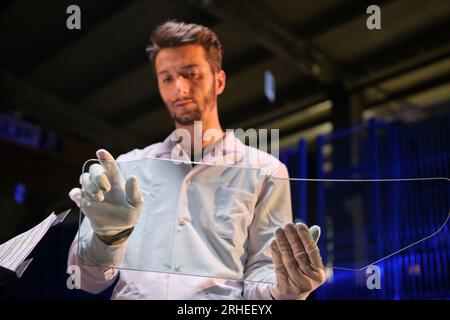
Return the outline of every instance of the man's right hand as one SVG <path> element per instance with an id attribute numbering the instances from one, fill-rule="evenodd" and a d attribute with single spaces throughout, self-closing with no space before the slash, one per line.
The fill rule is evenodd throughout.
<path id="1" fill-rule="evenodd" d="M 70 198 L 81 208 L 83 212 L 89 219 L 94 232 L 101 237 L 108 237 L 116 235 L 135 226 L 138 220 L 141 209 L 143 205 L 143 199 L 139 190 L 137 177 L 131 175 L 125 182 L 114 159 L 110 153 L 103 149 L 99 149 L 96 154 L 100 164 L 94 164 L 89 167 L 89 173 L 83 173 L 80 178 L 81 189 L 77 188 L 72 189 L 69 194 Z"/>

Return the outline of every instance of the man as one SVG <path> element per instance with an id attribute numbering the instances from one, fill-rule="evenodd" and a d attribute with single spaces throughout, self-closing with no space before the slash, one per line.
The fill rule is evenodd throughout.
<path id="1" fill-rule="evenodd" d="M 225 89 L 226 76 L 221 67 L 222 59 L 221 45 L 216 35 L 209 29 L 200 25 L 169 21 L 157 27 L 151 38 L 152 44 L 146 49 L 157 77 L 159 92 L 175 124 L 176 130 L 163 142 L 119 156 L 116 161 L 105 149 L 96 152 L 102 165 L 94 164 L 79 178 L 83 189 L 75 188 L 69 194 L 87 217 L 70 250 L 68 264 L 80 266 L 81 272 L 81 288 L 92 293 L 101 292 L 117 280 L 112 299 L 304 299 L 325 281 L 325 272 L 316 242 L 321 230 L 316 226 L 309 229 L 303 224 L 293 225 L 287 168 L 274 157 L 257 149 L 246 146 L 232 133 L 224 133 L 218 118 L 217 98 Z M 157 158 L 173 159 L 174 155 L 187 162 L 165 171 L 141 169 L 139 174 L 124 180 L 120 167 L 129 161 Z M 168 266 L 170 272 L 145 272 L 111 267 L 135 265 L 138 259 L 140 268 L 150 271 L 159 271 L 155 264 L 160 263 Z M 144 199 L 140 190 L 151 190 L 156 185 L 158 189 L 151 198 Z M 217 183 L 201 190 L 201 178 Z M 248 174 L 239 168 L 255 168 L 257 173 Z M 202 125 L 200 134 L 195 130 L 197 121 Z M 200 158 L 201 162 L 194 165 L 188 160 Z M 227 180 L 222 179 L 224 175 L 232 176 Z M 194 277 L 191 270 L 199 270 Z M 163 161 L 159 161 L 161 166 L 168 165 Z M 77 245 L 81 247 L 77 256 Z"/>

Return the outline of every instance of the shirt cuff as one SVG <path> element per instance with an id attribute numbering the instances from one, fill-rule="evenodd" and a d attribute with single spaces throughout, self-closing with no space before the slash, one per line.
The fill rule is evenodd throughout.
<path id="1" fill-rule="evenodd" d="M 126 242 L 122 243 L 118 245 L 108 245 L 101 241 L 93 231 L 85 238 L 81 239 L 79 256 L 80 254 L 80 262 L 84 264 L 96 267 L 105 268 L 115 267 L 119 267 L 123 261 L 126 250 Z"/>

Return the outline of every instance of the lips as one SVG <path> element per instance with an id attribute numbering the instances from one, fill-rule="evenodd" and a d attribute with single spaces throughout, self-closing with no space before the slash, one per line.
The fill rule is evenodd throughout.
<path id="1" fill-rule="evenodd" d="M 188 100 L 183 100 L 175 102 L 174 105 L 175 107 L 179 108 L 186 107 L 193 103 L 193 100 L 191 99 L 186 99 Z"/>

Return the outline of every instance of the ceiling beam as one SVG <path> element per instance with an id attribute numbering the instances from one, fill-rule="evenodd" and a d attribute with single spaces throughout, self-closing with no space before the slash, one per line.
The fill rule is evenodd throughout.
<path id="1" fill-rule="evenodd" d="M 384 92 L 383 96 L 367 102 L 364 106 L 364 109 L 370 108 L 374 106 L 397 100 L 403 100 L 414 94 L 422 92 L 426 90 L 431 89 L 443 84 L 450 82 L 450 74 L 444 74 L 437 77 L 420 83 L 415 85 L 398 91 L 392 92 Z M 409 102 L 404 102 L 407 103 L 412 104 Z"/>
<path id="2" fill-rule="evenodd" d="M 376 1 L 370 0 L 360 0 L 356 2 L 354 0 L 338 1 L 335 6 L 315 16 L 310 17 L 303 21 L 298 26 L 293 27 L 293 31 L 301 37 L 309 40 L 325 32 L 332 30 L 338 26 L 342 25 L 359 17 L 366 15 L 367 7 L 375 4 L 381 7 L 381 6 L 394 1 L 395 0 L 380 0 Z"/>
<path id="3" fill-rule="evenodd" d="M 355 80 L 349 86 L 351 91 L 359 90 L 415 70 L 444 59 L 450 57 L 450 44 L 448 41 L 448 34 L 450 34 L 450 21 L 437 26 L 432 29 L 413 34 L 406 39 L 389 46 L 380 49 L 367 55 L 346 68 L 350 68 L 355 75 Z"/>
<path id="4" fill-rule="evenodd" d="M 246 33 L 249 37 L 275 55 L 283 59 L 304 74 L 321 84 L 327 86 L 339 81 L 342 73 L 335 63 L 314 47 L 280 22 L 275 20 L 262 6 L 257 5 L 247 0 L 240 1 L 237 7 L 234 2 L 226 1 L 206 1 L 196 0 L 192 2 L 210 14 L 233 26 L 242 32 Z"/>
<path id="5" fill-rule="evenodd" d="M 4 70 L 0 72 L 0 84 L 11 89 L 13 98 L 8 101 L 13 105 L 6 106 L 13 111 L 18 112 L 27 117 L 36 119 L 38 122 L 54 130 L 64 133 L 68 133 L 86 140 L 103 147 L 108 148 L 114 148 L 120 150 L 129 148 L 138 144 L 143 145 L 145 142 L 135 135 L 111 125 L 102 118 L 97 117 L 87 110 L 71 104 L 53 92 L 41 87 L 37 84 L 25 80 L 7 71 Z"/>

